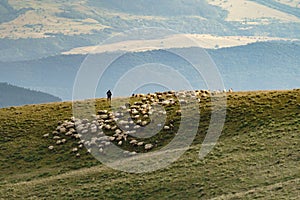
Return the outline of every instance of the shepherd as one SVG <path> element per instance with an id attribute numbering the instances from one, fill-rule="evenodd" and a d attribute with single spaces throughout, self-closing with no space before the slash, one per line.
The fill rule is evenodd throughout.
<path id="1" fill-rule="evenodd" d="M 112 93 L 109 89 L 106 94 L 107 94 L 107 102 L 111 102 L 111 99 Z"/>

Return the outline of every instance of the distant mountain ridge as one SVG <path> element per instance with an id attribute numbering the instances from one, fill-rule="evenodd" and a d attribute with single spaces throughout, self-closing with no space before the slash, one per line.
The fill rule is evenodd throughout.
<path id="1" fill-rule="evenodd" d="M 34 60 L 40 58 L 58 55 L 73 48 L 84 46 L 96 45 L 113 35 L 126 31 L 138 28 L 156 27 L 174 30 L 179 33 L 196 34 L 210 34 L 220 36 L 262 36 L 277 37 L 289 39 L 300 39 L 299 33 L 300 31 L 300 9 L 296 7 L 292 7 L 281 3 L 269 0 L 247 0 L 236 1 L 230 0 L 226 1 L 214 0 L 168 0 L 160 1 L 156 0 L 152 1 L 143 0 L 139 1 L 131 0 L 126 1 L 114 0 L 110 1 L 102 0 L 70 1 L 72 0 L 60 1 L 56 0 L 50 1 L 36 1 L 30 0 L 21 2 L 17 1 L 0 0 L 0 61 L 11 61 Z M 246 7 L 251 4 L 260 8 L 257 18 L 252 7 Z M 246 10 L 251 8 L 249 15 L 238 12 L 239 6 Z M 228 20 L 228 17 L 236 14 L 238 18 Z"/>
<path id="2" fill-rule="evenodd" d="M 207 51 L 212 58 L 220 72 L 225 84 L 226 88 L 233 88 L 236 90 L 242 90 L 291 89 L 300 87 L 300 62 L 299 58 L 300 52 L 300 44 L 296 42 L 262 42 L 248 45 Z M 0 62 L 0 67 L 2 70 L 0 74 L 0 80 L 17 85 L 21 85 L 42 91 L 49 92 L 58 96 L 65 100 L 70 100 L 72 96 L 73 85 L 79 67 L 86 57 L 85 55 L 64 55 L 62 56 L 55 56 L 37 60 L 22 62 Z M 153 51 L 134 53 L 129 53 L 127 58 L 134 57 L 134 59 L 122 59 L 119 63 L 115 63 L 115 70 L 107 75 L 109 79 L 104 85 L 110 89 L 115 83 L 113 80 L 117 78 L 116 74 L 129 68 L 127 66 L 133 66 L 142 61 L 151 61 L 152 58 L 160 58 L 165 65 L 181 67 L 181 73 L 191 74 L 190 80 L 195 83 L 195 88 L 198 80 L 194 80 L 193 74 L 185 69 L 186 64 L 180 59 L 173 56 L 166 50 L 158 50 Z M 105 91 L 99 91 L 98 96 L 105 96 Z M 112 55 L 111 53 L 101 55 Z M 198 85 L 199 88 L 204 85 Z"/>
<path id="3" fill-rule="evenodd" d="M 61 101 L 61 99 L 52 95 L 43 92 L 35 91 L 28 89 L 16 86 L 6 83 L 1 83 L 0 81 L 0 108 L 13 106 L 17 106 L 31 104 L 36 104 L 52 102 L 57 102 Z"/>
<path id="4" fill-rule="evenodd" d="M 151 0 L 153 1 L 145 0 L 139 0 L 138 2 L 135 0 L 128 0 L 124 1 L 116 0 L 112 0 L 108 1 L 104 0 L 89 0 L 88 3 L 90 5 L 96 7 L 104 8 L 110 10 L 140 15 L 161 16 L 190 16 L 195 15 L 200 16 L 204 18 L 223 18 L 226 16 L 226 12 L 217 7 L 213 7 L 209 5 L 206 1 L 200 0 Z"/>

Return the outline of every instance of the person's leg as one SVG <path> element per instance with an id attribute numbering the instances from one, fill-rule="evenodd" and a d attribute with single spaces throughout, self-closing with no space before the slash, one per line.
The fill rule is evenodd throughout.
<path id="1" fill-rule="evenodd" d="M 108 100 L 109 107 L 111 107 L 111 97 L 109 97 Z"/>

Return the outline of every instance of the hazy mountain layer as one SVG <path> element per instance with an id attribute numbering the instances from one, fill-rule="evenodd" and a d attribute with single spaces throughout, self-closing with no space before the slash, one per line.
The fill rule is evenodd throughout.
<path id="1" fill-rule="evenodd" d="M 213 50 L 207 50 L 220 72 L 226 88 L 233 88 L 237 90 L 277 89 L 296 88 L 300 87 L 300 81 L 299 77 L 300 71 L 300 60 L 299 62 L 300 47 L 299 43 L 285 42 L 267 42 L 263 43 L 257 43 L 243 46 Z M 22 85 L 32 88 L 51 93 L 64 99 L 71 99 L 74 81 L 79 68 L 86 56 L 82 55 L 64 55 L 31 61 L 21 62 L 4 62 L 0 63 L 0 67 L 3 71 L 0 75 L 1 80 L 18 85 Z M 113 88 L 118 78 L 133 66 L 154 62 L 153 61 L 173 67 L 181 73 L 186 75 L 196 89 L 206 87 L 202 80 L 195 79 L 194 73 L 190 71 L 185 61 L 173 55 L 169 51 L 163 50 L 134 53 L 129 53 L 124 57 L 113 64 L 110 71 L 106 72 L 105 77 L 107 80 L 102 87 L 107 88 Z M 105 96 L 105 91 L 98 91 L 97 96 Z M 113 56 L 112 52 L 105 54 L 101 54 L 98 56 Z M 92 65 L 98 67 L 97 62 Z M 161 74 L 162 79 L 166 74 Z M 189 52 L 189 49 L 184 50 Z"/>
<path id="2" fill-rule="evenodd" d="M 17 106 L 28 104 L 36 104 L 52 102 L 56 102 L 61 101 L 61 99 L 52 95 L 43 92 L 35 91 L 15 86 L 5 83 L 0 83 L 0 108 L 4 107 Z"/>

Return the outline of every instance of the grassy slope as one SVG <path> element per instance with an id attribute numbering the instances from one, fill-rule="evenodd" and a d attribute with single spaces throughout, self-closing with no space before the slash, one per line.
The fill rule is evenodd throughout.
<path id="1" fill-rule="evenodd" d="M 75 145 L 75 141 L 69 141 L 63 146 L 57 147 L 53 153 L 46 148 L 53 144 L 53 140 L 42 138 L 43 134 L 52 132 L 56 128 L 58 121 L 71 118 L 71 103 L 59 103 L 0 109 L 0 181 L 0 198 L 31 198 L 35 199 L 46 198 L 126 199 L 139 199 L 143 198 L 152 199 L 186 198 L 195 199 L 201 198 L 206 199 L 214 198 L 225 199 L 254 198 L 269 199 L 297 199 L 299 195 L 299 188 L 300 176 L 299 172 L 300 112 L 300 90 L 288 91 L 251 92 L 235 93 L 228 95 L 228 105 L 226 123 L 221 137 L 216 148 L 203 160 L 199 160 L 198 155 L 201 145 L 200 143 L 206 130 L 209 117 L 209 108 L 204 102 L 201 106 L 201 119 L 199 133 L 190 149 L 177 161 L 167 168 L 152 173 L 142 174 L 130 174 L 113 170 L 104 166 L 82 150 L 82 157 L 76 158 L 70 151 L 71 147 Z M 98 107 L 107 107 L 103 100 L 98 100 Z"/>

